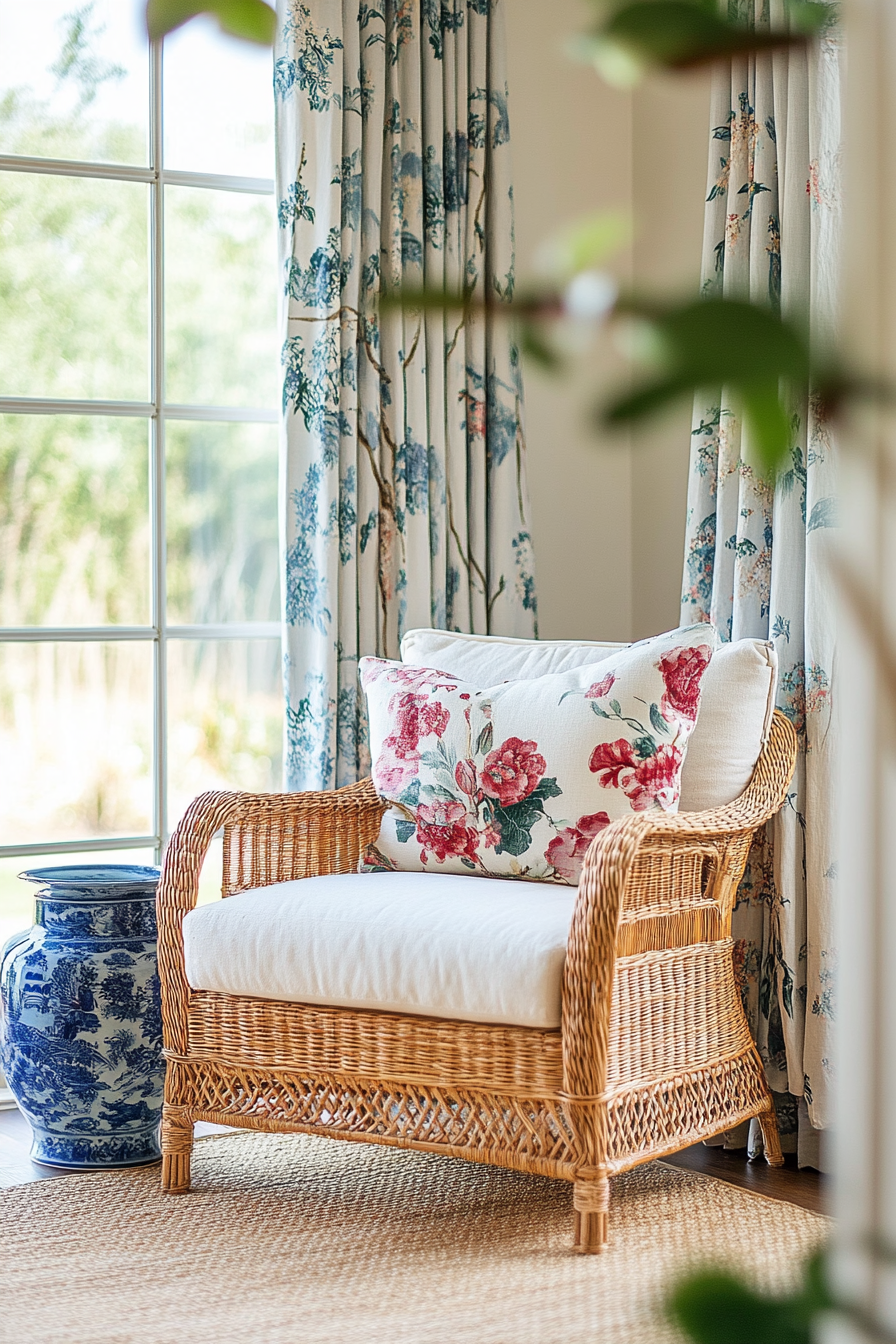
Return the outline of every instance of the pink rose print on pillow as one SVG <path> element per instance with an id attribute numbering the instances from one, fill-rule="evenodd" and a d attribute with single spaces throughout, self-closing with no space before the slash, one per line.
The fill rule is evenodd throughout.
<path id="1" fill-rule="evenodd" d="M 456 763 L 454 774 L 456 783 L 460 791 L 471 798 L 476 794 L 478 782 L 474 761 L 467 759 L 462 759 Z"/>
<path id="2" fill-rule="evenodd" d="M 635 754 L 632 744 L 624 737 L 612 742 L 598 744 L 592 752 L 589 763 L 589 769 L 598 775 L 599 784 L 605 788 L 621 788 L 620 777 L 624 770 L 633 769 L 638 765 L 638 758 Z"/>
<path id="3" fill-rule="evenodd" d="M 677 649 L 664 656 L 657 665 L 663 676 L 665 690 L 660 703 L 664 717 L 683 719 L 691 723 L 696 720 L 702 679 L 712 655 L 712 650 L 705 644 L 696 647 Z"/>
<path id="4" fill-rule="evenodd" d="M 486 756 L 479 778 L 479 786 L 484 795 L 494 800 L 502 807 L 506 808 L 524 800 L 536 787 L 546 772 L 546 760 L 537 752 L 537 743 L 531 740 L 523 741 L 517 737 L 510 737 Z"/>
<path id="5" fill-rule="evenodd" d="M 597 813 L 580 817 L 575 826 L 565 828 L 549 845 L 545 853 L 546 861 L 553 866 L 556 876 L 571 885 L 578 885 L 585 855 L 592 841 L 609 823 L 610 819 L 605 810 Z"/>
<path id="6" fill-rule="evenodd" d="M 421 803 L 416 810 L 416 837 L 423 849 L 421 857 L 425 863 L 429 854 L 433 854 L 439 863 L 443 863 L 448 856 L 463 856 L 475 862 L 477 858 L 476 847 L 478 838 L 477 831 L 464 824 L 468 814 L 463 804 L 453 800 L 439 801 L 430 804 Z"/>
<path id="7" fill-rule="evenodd" d="M 429 702 L 425 696 L 406 692 L 392 697 L 389 708 L 396 721 L 396 728 L 385 741 L 393 744 L 396 754 L 401 756 L 416 752 L 420 738 L 432 734 L 441 737 L 449 724 L 449 711 L 437 701 Z"/>
<path id="8" fill-rule="evenodd" d="M 373 766 L 372 775 L 375 788 L 382 797 L 398 797 L 411 783 L 419 772 L 420 752 L 405 750 L 400 754 L 396 753 L 394 740 L 390 738 L 385 740 L 381 752 Z"/>
<path id="9" fill-rule="evenodd" d="M 438 669 L 400 665 L 381 659 L 367 657 L 361 660 L 361 679 L 364 689 L 385 677 L 388 682 L 405 687 L 410 690 L 418 690 L 424 687 L 452 691 L 456 690 L 457 678 Z"/>
<path id="10" fill-rule="evenodd" d="M 447 728 L 450 717 L 449 711 L 437 701 L 429 701 L 426 696 L 408 692 L 398 692 L 390 701 L 389 708 L 394 720 L 393 732 L 384 739 L 381 752 L 374 765 L 372 772 L 375 788 L 383 795 L 395 797 L 400 796 L 418 774 L 420 759 L 419 744 L 421 738 L 431 735 L 441 737 Z"/>
<path id="11" fill-rule="evenodd" d="M 673 745 L 661 745 L 655 755 L 647 758 L 639 763 L 632 776 L 622 783 L 623 790 L 629 798 L 634 811 L 643 811 L 656 807 L 666 810 L 675 805 L 679 797 L 682 754 L 679 748 Z"/>
<path id="12" fill-rule="evenodd" d="M 589 763 L 590 770 L 597 774 L 600 785 L 606 788 L 620 788 L 630 800 L 633 811 L 643 811 L 655 807 L 666 809 L 674 805 L 679 795 L 682 752 L 676 745 L 661 745 L 653 755 L 641 758 L 636 754 L 633 744 L 623 738 L 610 743 L 599 744 L 592 753 Z"/>
<path id="13" fill-rule="evenodd" d="M 585 699 L 597 699 L 604 698 L 609 695 L 616 682 L 616 676 L 610 672 L 601 680 L 593 684 L 585 693 Z"/>

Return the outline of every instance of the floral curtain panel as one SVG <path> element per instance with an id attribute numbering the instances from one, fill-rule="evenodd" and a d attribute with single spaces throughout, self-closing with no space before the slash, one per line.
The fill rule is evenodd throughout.
<path id="1" fill-rule="evenodd" d="M 506 300 L 514 284 L 513 213 L 502 10 L 498 0 L 309 0 L 288 0 L 281 10 L 275 65 L 280 240 L 284 290 L 282 495 L 285 581 L 286 777 L 289 789 L 342 786 L 370 772 L 367 730 L 356 674 L 359 655 L 396 657 L 403 630 L 416 626 L 533 636 L 536 624 L 532 547 L 528 524 L 518 356 L 505 324 L 443 312 L 374 311 L 379 291 L 431 286 Z"/>
<path id="2" fill-rule="evenodd" d="M 771 1085 L 780 1096 L 779 1115 L 793 1150 L 799 1116 L 822 1128 L 830 1122 L 834 958 L 832 908 L 836 888 L 835 833 L 832 804 L 835 737 L 831 705 L 834 644 L 831 582 L 825 560 L 836 518 L 835 450 L 828 427 L 811 401 L 793 407 L 790 462 L 775 482 L 768 482 L 752 467 L 748 437 L 723 390 L 697 402 L 692 441 L 682 619 L 711 619 L 725 639 L 755 637 L 773 639 L 779 659 L 778 705 L 796 726 L 801 747 L 793 784 L 783 811 L 753 850 L 734 916 L 735 953 L 748 1012 Z M 840 230 L 840 38 L 831 27 L 817 49 L 738 61 L 713 90 L 703 269 L 704 291 L 749 296 L 791 314 L 807 313 L 818 337 L 830 330 L 835 309 Z M 780 0 L 772 0 L 772 22 L 787 22 Z"/>

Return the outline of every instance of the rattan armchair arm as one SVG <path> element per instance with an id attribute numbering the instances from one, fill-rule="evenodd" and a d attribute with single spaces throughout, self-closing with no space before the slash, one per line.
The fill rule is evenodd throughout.
<path id="1" fill-rule="evenodd" d="M 676 889 L 674 871 L 655 861 L 684 851 L 702 852 L 724 870 L 725 879 L 740 878 L 724 860 L 734 850 L 735 864 L 742 868 L 748 842 L 758 828 L 772 818 L 784 803 L 796 761 L 797 737 L 791 722 L 776 710 L 768 739 L 747 789 L 730 804 L 703 812 L 669 813 L 659 811 L 632 815 L 613 823 L 592 842 L 585 859 L 573 927 L 574 940 L 571 953 L 574 967 L 579 946 L 606 939 L 614 948 L 620 920 L 651 914 L 670 914 L 681 909 L 690 896 Z M 654 878 L 649 895 L 639 888 L 638 879 L 648 867 Z M 711 899 L 718 900 L 722 883 L 715 882 Z"/>
<path id="2" fill-rule="evenodd" d="M 633 815 L 611 824 L 594 840 L 586 856 L 569 937 L 563 983 L 564 1091 L 581 1104 L 573 1106 L 573 1119 L 586 1152 L 605 1152 L 605 1138 L 596 1131 L 607 1122 L 602 1108 L 592 1104 L 606 1087 L 610 1021 L 617 957 L 728 936 L 730 914 L 753 834 L 778 811 L 785 799 L 795 765 L 797 740 L 792 724 L 776 710 L 768 740 L 746 791 L 730 805 L 702 812 L 671 814 L 661 812 Z"/>
<path id="3" fill-rule="evenodd" d="M 773 716 L 770 732 L 749 784 L 742 794 L 730 804 L 701 812 L 655 812 L 626 819 L 625 825 L 639 824 L 652 835 L 701 836 L 707 839 L 721 839 L 738 834 L 751 833 L 774 816 L 785 801 L 795 765 L 797 752 L 797 734 L 789 719 L 777 709 Z"/>
<path id="4" fill-rule="evenodd" d="M 196 798 L 183 815 L 166 848 L 157 896 L 158 951 L 163 1017 L 163 1032 L 165 1049 L 182 1055 L 187 1049 L 186 1013 L 190 990 L 185 976 L 182 922 L 185 914 L 195 907 L 198 897 L 200 872 L 211 842 L 218 830 L 237 814 L 246 795 L 227 792 L 207 792 Z"/>
<path id="5" fill-rule="evenodd" d="M 242 890 L 313 875 L 353 870 L 365 845 L 376 837 L 384 806 L 369 780 L 337 791 L 284 794 L 209 792 L 197 797 L 184 814 L 170 840 L 164 858 L 157 899 L 160 970 L 166 1050 L 182 1055 L 187 1050 L 187 1014 L 190 992 L 185 973 L 182 926 L 184 916 L 196 906 L 201 868 L 214 835 L 223 827 L 224 843 L 222 895 L 228 896 Z"/>

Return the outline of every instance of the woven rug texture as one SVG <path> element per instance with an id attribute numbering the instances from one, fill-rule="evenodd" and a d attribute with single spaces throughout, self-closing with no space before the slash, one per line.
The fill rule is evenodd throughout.
<path id="1" fill-rule="evenodd" d="M 681 1338 L 662 1318 L 663 1297 L 686 1267 L 709 1263 L 727 1265 L 768 1291 L 785 1291 L 830 1229 L 828 1219 L 662 1163 L 652 1163 L 614 1181 L 609 1249 L 598 1257 L 573 1254 L 571 1185 L 444 1157 L 302 1136 L 247 1133 L 203 1139 L 194 1149 L 194 1190 L 187 1196 L 162 1195 L 158 1167 L 87 1173 L 0 1191 L 0 1340 L 7 1344 L 333 1344 L 421 1344 L 672 1344 Z"/>

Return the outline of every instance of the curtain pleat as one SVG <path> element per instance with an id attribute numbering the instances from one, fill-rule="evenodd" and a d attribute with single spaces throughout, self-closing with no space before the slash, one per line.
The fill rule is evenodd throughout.
<path id="1" fill-rule="evenodd" d="M 735 957 L 747 1011 L 779 1108 L 786 1148 L 796 1149 L 800 1115 L 822 1129 L 830 1120 L 834 969 L 832 910 L 836 889 L 836 831 L 833 807 L 836 737 L 832 706 L 834 619 L 827 555 L 836 521 L 836 455 L 830 427 L 813 400 L 792 404 L 790 459 L 774 481 L 755 468 L 748 435 L 724 389 L 697 399 L 693 424 L 683 596 L 683 620 L 711 619 L 725 639 L 764 638 L 774 641 L 779 661 L 777 703 L 797 727 L 801 751 L 784 810 L 754 845 L 734 915 Z M 704 293 L 750 298 L 812 325 L 816 338 L 831 330 L 835 317 L 840 228 L 840 36 L 832 22 L 818 45 L 736 62 L 713 83 L 703 262 Z M 788 22 L 781 0 L 756 0 L 755 26 Z"/>
<path id="2" fill-rule="evenodd" d="M 415 625 L 529 636 L 537 633 L 518 356 L 507 324 L 476 310 L 462 322 L 458 312 L 377 309 L 378 294 L 430 286 L 465 291 L 477 300 L 510 298 L 513 285 L 513 211 L 501 0 L 288 0 L 281 4 L 275 71 L 278 206 L 283 274 L 283 401 L 281 485 L 287 788 L 340 787 L 369 772 L 366 718 L 356 679 L 359 656 L 397 657 L 402 632 Z"/>

